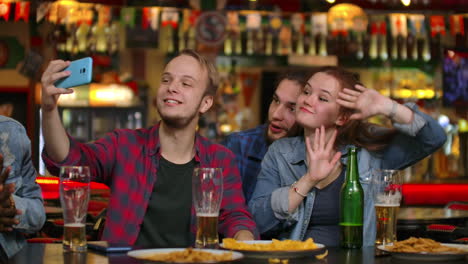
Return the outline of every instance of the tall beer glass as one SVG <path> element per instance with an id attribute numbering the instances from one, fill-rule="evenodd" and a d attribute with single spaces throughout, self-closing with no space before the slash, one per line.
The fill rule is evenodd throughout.
<path id="1" fill-rule="evenodd" d="M 193 174 L 192 190 L 194 207 L 195 207 L 197 219 L 197 227 L 195 247 L 200 248 L 217 248 L 219 243 L 218 236 L 218 219 L 220 207 L 223 195 L 223 177 L 221 168 L 195 168 Z"/>
<path id="2" fill-rule="evenodd" d="M 396 241 L 396 229 L 398 208 L 399 208 L 402 196 L 401 188 L 402 184 L 402 175 L 401 171 L 395 170 L 374 170 L 373 175 L 372 184 L 373 198 L 376 214 L 377 231 L 375 245 L 385 245 Z"/>
<path id="3" fill-rule="evenodd" d="M 85 252 L 87 248 L 86 243 L 86 231 L 85 224 L 90 194 L 90 169 L 86 166 L 63 166 L 60 170 L 60 179 L 59 184 L 60 200 L 63 211 L 64 228 L 63 243 L 63 247 L 64 251 L 79 252 Z"/>

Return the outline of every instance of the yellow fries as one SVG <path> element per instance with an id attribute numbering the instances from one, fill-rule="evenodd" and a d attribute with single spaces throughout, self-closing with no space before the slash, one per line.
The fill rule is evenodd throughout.
<path id="1" fill-rule="evenodd" d="M 328 250 L 326 250 L 323 254 L 319 254 L 315 256 L 317 260 L 318 258 L 320 260 L 325 258 L 328 254 Z"/>
<path id="2" fill-rule="evenodd" d="M 159 253 L 147 255 L 142 257 L 141 259 L 156 261 L 166 262 L 173 263 L 191 263 L 210 262 L 227 261 L 232 260 L 232 254 L 230 251 L 229 253 L 215 254 L 209 252 L 199 251 L 194 250 L 190 248 L 188 248 L 182 251 L 178 251 L 167 253 Z"/>
<path id="3" fill-rule="evenodd" d="M 456 248 L 444 246 L 437 242 L 431 239 L 410 237 L 410 238 L 402 241 L 396 242 L 391 246 L 387 246 L 386 249 L 393 252 L 399 252 L 418 253 L 422 252 L 433 253 L 449 252 L 458 253 L 465 252 Z"/>
<path id="4" fill-rule="evenodd" d="M 264 251 L 293 251 L 308 250 L 317 248 L 317 245 L 314 243 L 312 238 L 307 239 L 306 241 L 286 240 L 279 240 L 273 239 L 272 243 L 268 243 L 264 244 L 260 243 L 250 244 L 230 238 L 224 238 L 223 241 L 223 247 L 226 248 L 236 250 L 241 250 Z"/>

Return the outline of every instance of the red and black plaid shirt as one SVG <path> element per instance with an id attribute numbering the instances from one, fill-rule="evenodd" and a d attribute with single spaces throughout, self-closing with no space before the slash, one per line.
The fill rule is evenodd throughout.
<path id="1" fill-rule="evenodd" d="M 113 131 L 97 141 L 87 144 L 80 143 L 70 138 L 70 152 L 64 161 L 57 163 L 50 159 L 45 151 L 41 154 L 50 174 L 58 175 L 60 166 L 67 165 L 86 165 L 91 167 L 92 181 L 103 182 L 111 188 L 111 195 L 108 207 L 106 223 L 102 239 L 110 242 L 123 243 L 133 245 L 137 239 L 156 179 L 161 155 L 158 124 L 150 128 L 133 130 L 125 129 Z M 227 237 L 232 237 L 240 230 L 249 230 L 258 238 L 258 231 L 250 213 L 247 209 L 242 191 L 240 176 L 233 153 L 225 147 L 210 142 L 205 138 L 197 134 L 195 142 L 197 167 L 218 167 L 223 168 L 224 180 L 224 195 L 221 206 L 219 218 L 219 232 Z M 196 218 L 195 211 L 192 205 L 191 225 L 193 241 L 196 233 Z"/>

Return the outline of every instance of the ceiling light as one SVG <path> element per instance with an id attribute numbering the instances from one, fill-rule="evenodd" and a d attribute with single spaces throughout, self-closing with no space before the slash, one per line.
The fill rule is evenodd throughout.
<path id="1" fill-rule="evenodd" d="M 401 2 L 402 2 L 404 6 L 409 6 L 411 2 L 411 0 L 401 0 Z"/>

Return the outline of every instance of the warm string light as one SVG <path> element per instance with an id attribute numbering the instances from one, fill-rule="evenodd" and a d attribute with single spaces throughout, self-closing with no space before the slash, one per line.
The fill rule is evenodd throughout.
<path id="1" fill-rule="evenodd" d="M 327 2 L 331 4 L 335 3 L 335 0 L 326 0 Z"/>
<path id="2" fill-rule="evenodd" d="M 411 2 L 411 0 L 401 0 L 402 4 L 405 6 L 409 6 Z"/>

